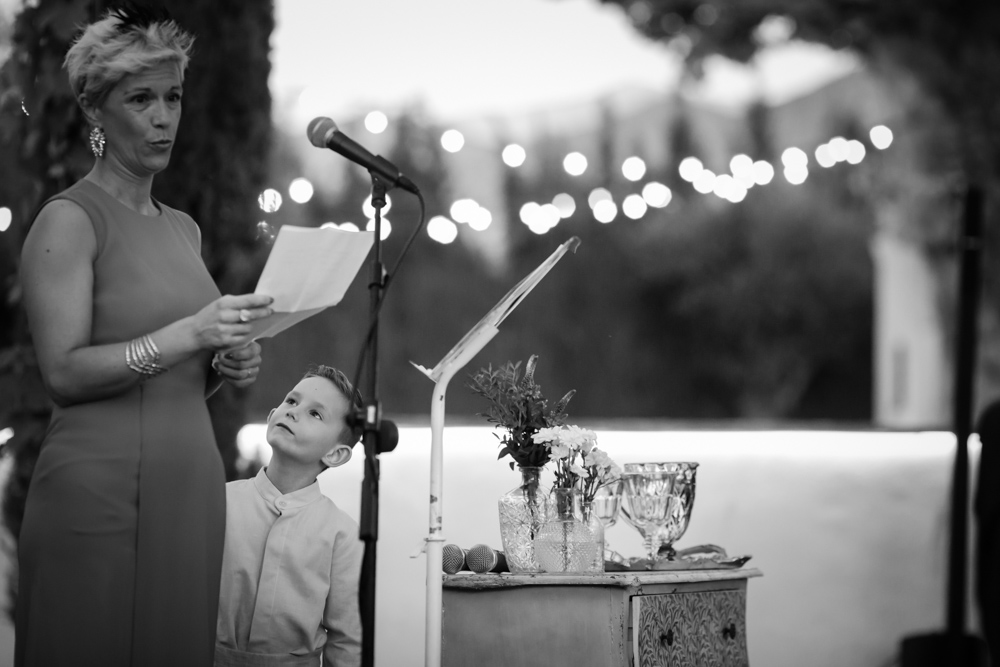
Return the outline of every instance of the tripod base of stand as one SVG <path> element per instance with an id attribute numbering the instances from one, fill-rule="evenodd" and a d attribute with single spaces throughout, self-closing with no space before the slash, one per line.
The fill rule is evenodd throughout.
<path id="1" fill-rule="evenodd" d="M 982 638 L 968 634 L 954 635 L 942 632 L 907 636 L 902 639 L 900 667 L 986 667 L 990 665 L 987 646 Z"/>

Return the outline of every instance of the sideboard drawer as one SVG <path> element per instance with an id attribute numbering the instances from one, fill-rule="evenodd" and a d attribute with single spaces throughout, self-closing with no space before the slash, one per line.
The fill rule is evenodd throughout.
<path id="1" fill-rule="evenodd" d="M 743 590 L 713 591 L 651 595 L 636 595 L 632 597 L 633 645 L 636 667 L 748 667 L 746 640 L 745 615 L 745 594 Z"/>

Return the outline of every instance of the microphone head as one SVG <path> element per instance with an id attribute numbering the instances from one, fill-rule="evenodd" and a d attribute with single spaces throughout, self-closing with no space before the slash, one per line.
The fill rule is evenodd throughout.
<path id="1" fill-rule="evenodd" d="M 489 572 L 498 565 L 498 555 L 496 551 L 487 545 L 483 544 L 478 544 L 470 548 L 466 554 L 466 563 L 469 569 L 474 572 L 481 573 Z"/>
<path id="2" fill-rule="evenodd" d="M 330 118 L 324 117 L 317 117 L 312 120 L 307 127 L 307 135 L 311 143 L 315 146 L 321 148 L 326 148 L 328 140 L 332 133 L 338 131 L 338 127 Z"/>
<path id="3" fill-rule="evenodd" d="M 455 574 L 464 568 L 466 551 L 454 544 L 445 544 L 442 549 L 442 568 L 445 573 L 450 574 Z"/>

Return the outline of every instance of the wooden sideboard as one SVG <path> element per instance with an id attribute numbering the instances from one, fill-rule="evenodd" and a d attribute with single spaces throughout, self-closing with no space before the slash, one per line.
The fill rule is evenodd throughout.
<path id="1" fill-rule="evenodd" d="M 755 569 L 634 572 L 610 572 L 592 575 L 528 574 L 483 574 L 463 573 L 443 576 L 442 665 L 446 667 L 490 666 L 551 667 L 744 667 L 748 665 L 745 616 L 747 580 L 762 574 Z"/>

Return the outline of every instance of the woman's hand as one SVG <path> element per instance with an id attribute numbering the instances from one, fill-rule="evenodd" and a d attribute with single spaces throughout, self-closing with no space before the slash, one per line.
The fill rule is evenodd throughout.
<path id="1" fill-rule="evenodd" d="M 269 296 L 253 294 L 223 296 L 210 303 L 191 318 L 195 339 L 199 348 L 220 352 L 243 348 L 251 342 L 251 322 L 271 315 L 273 311 L 269 306 L 274 300 Z"/>
<path id="2" fill-rule="evenodd" d="M 256 341 L 252 341 L 245 347 L 216 354 L 212 362 L 212 367 L 218 372 L 220 376 L 234 386 L 244 388 L 253 384 L 256 380 L 261 362 L 261 347 Z"/>

